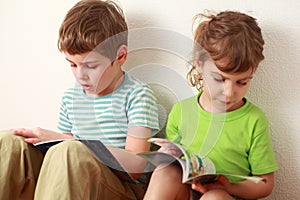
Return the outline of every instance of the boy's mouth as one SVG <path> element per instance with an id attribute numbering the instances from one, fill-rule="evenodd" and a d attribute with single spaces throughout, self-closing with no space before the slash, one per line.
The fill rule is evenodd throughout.
<path id="1" fill-rule="evenodd" d="M 90 85 L 85 84 L 81 84 L 82 88 L 85 90 L 91 90 L 92 86 Z"/>

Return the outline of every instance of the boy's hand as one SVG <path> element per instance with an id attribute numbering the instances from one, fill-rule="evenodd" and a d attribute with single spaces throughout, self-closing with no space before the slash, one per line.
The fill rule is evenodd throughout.
<path id="1" fill-rule="evenodd" d="M 194 182 L 192 185 L 192 189 L 197 191 L 203 193 L 203 194 L 210 190 L 215 189 L 221 189 L 226 191 L 226 187 L 227 189 L 230 185 L 230 183 L 229 181 L 225 176 L 221 175 L 220 175 L 217 181 L 213 183 L 206 184 L 202 184 L 199 182 Z"/>
<path id="2" fill-rule="evenodd" d="M 70 137 L 65 134 L 61 134 L 56 132 L 44 129 L 37 127 L 38 128 L 28 129 L 20 128 L 12 130 L 13 134 L 24 137 L 25 138 L 25 142 L 28 143 L 33 144 L 41 142 L 46 141 L 52 140 L 65 138 Z"/>

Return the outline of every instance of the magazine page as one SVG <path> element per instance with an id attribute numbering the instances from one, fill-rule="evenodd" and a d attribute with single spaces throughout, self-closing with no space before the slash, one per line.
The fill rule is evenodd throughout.
<path id="1" fill-rule="evenodd" d="M 239 178 L 242 180 L 249 180 L 254 182 L 257 183 L 264 180 L 265 179 L 257 176 L 248 176 L 233 174 L 228 174 L 224 173 L 220 174 L 221 173 L 216 173 L 216 171 L 214 163 L 207 157 L 204 158 L 202 158 L 202 165 L 201 169 L 197 172 L 197 171 L 190 173 L 190 176 L 185 180 L 183 181 L 186 183 L 191 183 L 195 181 L 199 181 L 201 184 L 205 184 L 212 183 L 218 180 L 218 177 L 221 175 L 228 177 L 234 177 Z M 191 159 L 192 163 L 194 159 Z"/>
<path id="2" fill-rule="evenodd" d="M 187 177 L 190 170 L 190 166 L 189 162 L 181 158 L 187 157 L 187 155 L 184 149 L 179 145 L 173 142 L 163 138 L 150 138 L 148 141 L 161 147 L 158 151 L 150 152 L 140 154 L 143 157 L 151 163 L 156 166 L 160 164 L 170 164 L 176 161 L 178 161 L 182 168 L 184 178 L 185 177 Z"/>
<path id="3" fill-rule="evenodd" d="M 214 163 L 207 157 L 203 158 L 201 158 L 197 155 L 193 154 L 190 154 L 191 157 L 190 162 L 192 166 L 191 169 L 192 169 L 188 177 L 184 177 L 186 178 L 182 181 L 185 183 L 191 183 L 195 181 L 197 181 L 201 183 L 202 184 L 212 183 L 216 181 L 218 178 L 218 174 L 217 176 L 215 167 Z"/>
<path id="4" fill-rule="evenodd" d="M 195 180 L 202 182 L 200 183 L 205 183 L 212 182 L 216 181 L 218 176 L 215 173 L 215 167 L 213 163 L 210 159 L 206 158 L 203 159 L 198 155 L 192 152 L 188 152 L 183 149 L 180 145 L 166 139 L 162 138 L 152 138 L 147 141 L 154 143 L 159 146 L 162 146 L 160 150 L 156 152 L 152 152 L 144 153 L 140 156 L 142 156 L 151 163 L 156 166 L 163 163 L 167 163 L 169 164 L 175 161 L 179 162 L 182 168 L 183 172 L 183 177 L 182 183 L 191 183 Z"/>
<path id="5" fill-rule="evenodd" d="M 167 165 L 175 163 L 177 160 L 184 172 L 185 170 L 186 172 L 186 161 L 182 160 L 179 158 L 170 154 L 156 151 L 153 152 L 147 152 L 139 153 L 138 155 L 142 157 L 150 163 L 152 165 L 147 165 L 145 171 L 152 171 L 156 168 L 151 167 L 153 166 L 158 167 L 156 166 L 163 165 Z"/>
<path id="6" fill-rule="evenodd" d="M 87 140 L 81 139 L 80 141 L 87 146 L 87 147 L 94 156 L 101 162 L 107 166 L 116 174 L 122 179 L 131 182 L 135 182 L 135 180 L 131 177 L 129 173 L 127 173 L 123 166 L 121 164 L 113 155 L 107 147 L 99 140 Z"/>
<path id="7" fill-rule="evenodd" d="M 183 172 L 183 176 L 182 181 L 184 183 L 190 184 L 196 181 L 200 182 L 201 184 L 205 184 L 212 183 L 218 180 L 220 174 L 216 173 L 216 169 L 214 163 L 207 157 L 202 157 L 192 152 L 188 152 L 184 150 L 181 146 L 173 142 L 163 138 L 152 138 L 148 141 L 162 147 L 159 151 L 140 153 L 139 155 L 143 157 L 150 163 L 155 166 L 162 164 L 170 164 L 176 161 L 179 163 L 182 168 Z M 222 174 L 223 175 L 228 177 L 232 176 L 233 177 L 237 177 L 241 179 L 246 179 L 255 182 L 263 181 L 264 179 L 260 177 L 252 176 L 246 176 L 231 174 Z"/>

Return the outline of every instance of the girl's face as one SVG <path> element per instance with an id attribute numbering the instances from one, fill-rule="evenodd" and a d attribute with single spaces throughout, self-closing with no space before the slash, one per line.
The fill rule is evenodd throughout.
<path id="1" fill-rule="evenodd" d="M 72 72 L 77 81 L 82 87 L 88 96 L 102 96 L 113 92 L 118 85 L 119 80 L 123 73 L 122 72 L 120 66 L 116 66 L 114 62 L 112 63 L 110 59 L 96 52 L 87 52 L 87 53 L 72 55 L 65 53 L 66 59 L 70 62 L 71 66 Z"/>
<path id="2" fill-rule="evenodd" d="M 229 112 L 237 109 L 244 105 L 243 99 L 247 93 L 253 73 L 251 69 L 245 72 L 237 73 L 225 73 L 219 70 L 216 66 L 213 61 L 207 61 L 198 67 L 202 73 L 203 77 L 203 93 L 200 97 L 199 102 L 203 109 L 209 112 L 218 113 L 225 112 Z"/>

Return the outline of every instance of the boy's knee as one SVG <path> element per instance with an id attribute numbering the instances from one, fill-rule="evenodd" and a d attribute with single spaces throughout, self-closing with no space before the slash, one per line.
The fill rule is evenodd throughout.
<path id="1" fill-rule="evenodd" d="M 14 137 L 18 138 L 18 137 L 14 135 L 11 131 L 7 130 L 2 130 L 4 131 L 0 131 L 0 138 L 1 142 L 3 140 L 10 140 L 14 138 Z"/>
<path id="2" fill-rule="evenodd" d="M 12 150 L 19 151 L 21 146 L 27 145 L 27 143 L 25 142 L 23 137 L 14 135 L 11 131 L 0 131 L 0 148 L 4 150 L 4 149 L 9 150 L 9 149 Z"/>
<path id="3" fill-rule="evenodd" d="M 47 154 L 69 154 L 78 153 L 78 152 L 83 150 L 83 144 L 81 142 L 74 140 L 67 140 L 53 146 L 48 150 Z"/>
<path id="4" fill-rule="evenodd" d="M 152 176 L 162 177 L 170 179 L 172 181 L 177 181 L 181 182 L 182 177 L 182 173 L 181 168 L 176 165 L 172 164 L 167 165 L 163 166 L 162 165 L 155 169 L 154 174 Z"/>
<path id="5" fill-rule="evenodd" d="M 84 144 L 83 144 L 79 141 L 71 140 L 67 140 L 53 146 L 48 150 L 46 154 L 45 159 L 52 158 L 50 159 L 61 160 L 73 161 L 72 160 L 79 162 L 84 160 L 91 156 L 90 155 L 90 154 Z"/>
<path id="6" fill-rule="evenodd" d="M 92 171 L 99 168 L 99 166 L 96 160 L 84 144 L 79 141 L 71 140 L 67 140 L 69 141 L 64 141 L 51 147 L 47 152 L 44 158 L 44 164 L 50 168 L 52 168 L 62 170 L 70 170 L 77 173 L 78 170 L 83 170 L 84 168 L 89 169 Z"/>
<path id="7" fill-rule="evenodd" d="M 203 194 L 201 198 L 199 199 L 204 200 L 233 200 L 233 199 L 226 191 L 219 189 L 214 189 L 216 190 L 211 190 Z"/>

